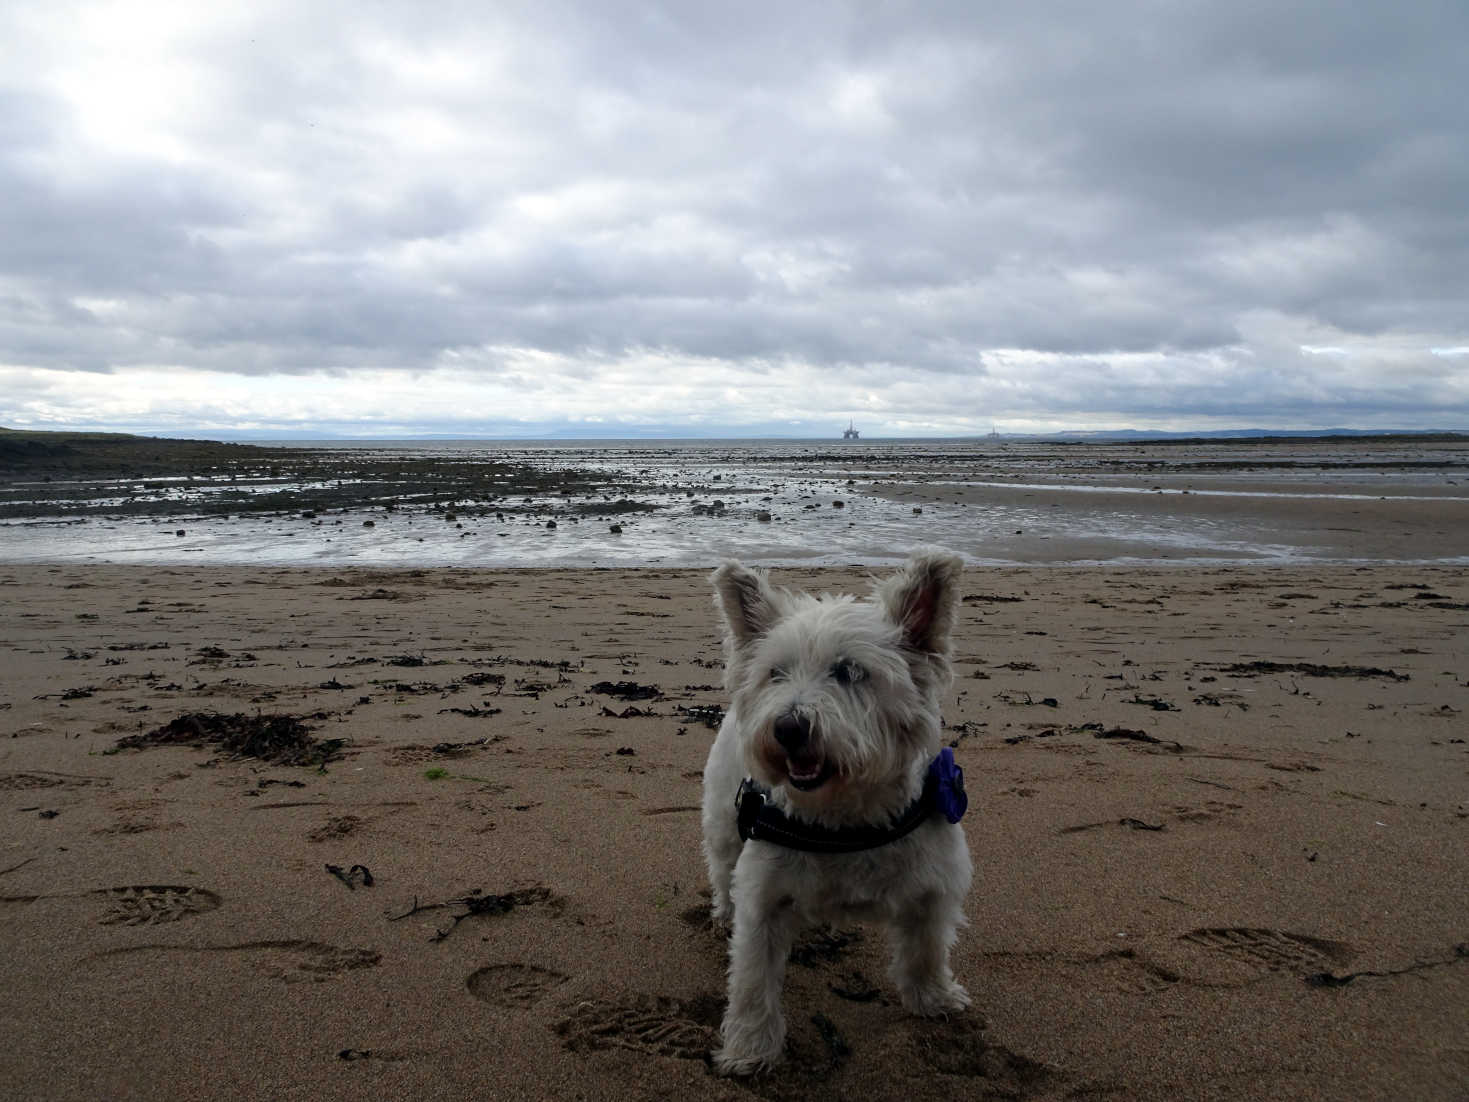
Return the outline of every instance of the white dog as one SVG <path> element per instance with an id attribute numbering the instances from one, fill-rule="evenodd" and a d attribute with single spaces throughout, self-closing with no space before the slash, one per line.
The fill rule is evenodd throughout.
<path id="1" fill-rule="evenodd" d="M 954 979 L 948 961 L 972 875 L 965 835 L 957 823 L 965 807 L 961 774 L 941 742 L 940 699 L 950 682 L 949 635 L 955 618 L 962 561 L 951 553 L 918 551 L 866 601 L 846 596 L 812 596 L 771 587 L 762 574 L 728 562 L 711 577 L 726 624 L 726 686 L 733 699 L 705 765 L 702 824 L 715 923 L 732 925 L 727 1006 L 715 1066 L 725 1074 L 749 1074 L 779 1062 L 786 1038 L 780 1000 L 787 958 L 798 930 L 811 923 L 857 919 L 885 921 L 893 933 L 891 976 L 907 1010 L 927 1017 L 960 1011 L 970 996 Z"/>

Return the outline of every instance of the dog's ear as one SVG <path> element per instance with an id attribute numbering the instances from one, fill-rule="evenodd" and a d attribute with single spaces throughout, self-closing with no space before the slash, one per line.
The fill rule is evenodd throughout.
<path id="1" fill-rule="evenodd" d="M 959 556 L 940 549 L 925 549 L 913 552 L 903 570 L 878 586 L 878 594 L 890 619 L 902 629 L 905 644 L 917 650 L 931 654 L 946 654 L 959 600 L 959 584 L 963 563 Z"/>
<path id="2" fill-rule="evenodd" d="M 719 567 L 710 577 L 731 638 L 738 647 L 766 633 L 778 618 L 774 592 L 761 572 L 751 571 L 732 559 Z"/>

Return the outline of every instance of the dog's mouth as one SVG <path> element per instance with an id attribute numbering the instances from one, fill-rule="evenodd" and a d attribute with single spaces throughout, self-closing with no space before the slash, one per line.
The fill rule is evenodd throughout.
<path id="1" fill-rule="evenodd" d="M 818 789 L 835 775 L 837 769 L 823 757 L 816 755 L 787 755 L 786 764 L 786 774 L 791 786 L 803 792 L 809 792 Z"/>

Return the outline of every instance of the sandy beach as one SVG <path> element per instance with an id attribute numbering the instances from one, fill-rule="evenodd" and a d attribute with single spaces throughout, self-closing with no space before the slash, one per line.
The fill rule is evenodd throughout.
<path id="1" fill-rule="evenodd" d="M 976 1006 L 948 1022 L 910 1020 L 887 985 L 882 937 L 859 927 L 815 931 L 798 946 L 787 978 L 790 1055 L 781 1072 L 743 1083 L 716 1078 L 705 1062 L 723 1004 L 724 943 L 709 925 L 698 839 L 699 776 L 722 704 L 719 642 L 704 570 L 407 571 L 0 565 L 6 672 L 0 695 L 0 925 L 6 940 L 0 1094 L 30 1098 L 607 1098 L 1462 1099 L 1469 1096 L 1469 942 L 1464 885 L 1469 882 L 1469 570 L 1459 566 L 969 569 L 956 641 L 957 676 L 944 719 L 968 781 L 976 881 L 954 963 Z M 820 590 L 865 585 L 861 570 L 777 569 L 777 582 Z"/>

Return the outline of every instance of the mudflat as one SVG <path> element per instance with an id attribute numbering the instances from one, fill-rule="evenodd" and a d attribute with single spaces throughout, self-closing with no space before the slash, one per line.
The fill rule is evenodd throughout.
<path id="1" fill-rule="evenodd" d="M 421 567 L 710 567 L 726 557 L 789 565 L 895 564 L 917 543 L 941 543 L 976 565 L 1298 565 L 1330 562 L 1469 565 L 1469 436 L 1435 435 L 1127 442 L 963 439 L 946 441 L 633 441 L 526 443 L 481 441 L 349 442 L 317 447 L 256 447 L 97 434 L 15 433 L 0 429 L 0 562 L 178 565 Z"/>

